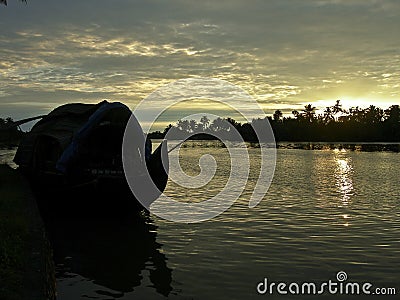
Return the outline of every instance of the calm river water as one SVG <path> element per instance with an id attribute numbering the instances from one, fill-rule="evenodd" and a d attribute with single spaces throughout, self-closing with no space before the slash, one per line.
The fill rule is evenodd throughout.
<path id="1" fill-rule="evenodd" d="M 155 216 L 143 214 L 142 218 L 117 221 L 105 218 L 98 220 L 77 219 L 73 221 L 60 219 L 54 229 L 55 258 L 57 266 L 57 279 L 58 299 L 169 299 L 309 299 L 310 295 L 284 296 L 277 293 L 262 295 L 257 294 L 256 285 L 266 278 L 270 282 L 298 283 L 335 281 L 337 272 L 343 271 L 348 275 L 347 282 L 371 282 L 374 287 L 395 287 L 400 294 L 400 153 L 384 152 L 365 152 L 338 150 L 300 150 L 278 149 L 275 176 L 268 192 L 261 203 L 251 210 L 248 206 L 251 190 L 257 180 L 258 148 L 250 149 L 251 166 L 249 182 L 244 192 L 231 208 L 214 219 L 196 224 L 182 224 L 166 221 Z M 218 193 L 225 184 L 229 175 L 230 166 L 226 149 L 215 147 L 188 147 L 181 150 L 182 167 L 189 174 L 194 175 L 200 171 L 197 163 L 200 155 L 208 153 L 215 157 L 218 167 L 214 178 L 206 187 L 193 190 L 183 189 L 169 181 L 165 193 L 184 201 L 202 201 Z M 352 299 L 348 296 L 326 296 L 330 299 Z M 317 300 L 322 296 L 310 296 Z M 388 295 L 379 299 L 391 299 Z"/>

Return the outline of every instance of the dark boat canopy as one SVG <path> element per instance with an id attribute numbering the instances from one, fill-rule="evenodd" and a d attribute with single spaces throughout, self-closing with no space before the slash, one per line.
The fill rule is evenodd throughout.
<path id="1" fill-rule="evenodd" d="M 36 148 L 41 140 L 51 141 L 52 144 L 46 148 L 58 149 L 58 153 L 53 155 L 58 156 L 57 167 L 58 171 L 65 171 L 66 164 L 72 159 L 74 154 L 79 150 L 81 140 L 83 140 L 96 128 L 103 125 L 111 124 L 114 126 L 125 126 L 131 114 L 130 109 L 124 104 L 117 102 L 110 103 L 105 100 L 97 104 L 90 104 L 76 103 L 63 105 L 55 109 L 33 126 L 32 130 L 27 134 L 21 142 L 14 159 L 15 163 L 22 167 L 31 167 L 37 150 Z M 107 137 L 102 138 L 107 139 Z"/>
<path id="2" fill-rule="evenodd" d="M 130 188 L 140 186 L 139 190 L 143 192 L 145 187 L 145 199 L 139 199 L 140 203 L 147 208 L 165 189 L 168 179 L 168 157 L 166 141 L 163 141 L 152 154 L 151 140 L 146 138 L 140 125 L 130 109 L 122 103 L 103 101 L 97 104 L 67 104 L 56 108 L 34 125 L 21 141 L 16 154 L 14 160 L 37 188 L 45 193 L 50 190 L 67 189 L 79 190 L 79 187 L 92 186 L 105 192 L 117 189 L 121 192 L 126 191 L 131 197 L 133 192 Z"/>

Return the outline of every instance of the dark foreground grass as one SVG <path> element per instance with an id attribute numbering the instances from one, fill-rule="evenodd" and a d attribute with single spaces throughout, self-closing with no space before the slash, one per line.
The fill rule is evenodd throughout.
<path id="1" fill-rule="evenodd" d="M 19 174 L 6 165 L 0 165 L 0 297 L 8 299 L 17 298 L 22 298 L 23 282 L 24 275 L 27 265 L 27 258 L 25 251 L 24 242 L 28 239 L 29 229 L 29 221 L 26 217 L 27 213 L 26 200 L 24 191 L 21 187 Z"/>
<path id="2" fill-rule="evenodd" d="M 28 184 L 17 171 L 12 169 L 6 165 L 0 165 L 0 299 L 51 299 L 48 295 L 55 291 L 49 291 L 48 283 L 52 281 L 52 256 L 38 210 Z"/>

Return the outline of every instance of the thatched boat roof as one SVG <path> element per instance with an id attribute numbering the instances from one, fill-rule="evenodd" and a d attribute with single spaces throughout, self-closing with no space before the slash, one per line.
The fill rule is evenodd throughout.
<path id="1" fill-rule="evenodd" d="M 35 146 L 39 138 L 45 137 L 54 139 L 63 151 L 78 137 L 84 134 L 99 123 L 105 114 L 111 112 L 111 117 L 113 122 L 126 122 L 126 116 L 131 112 L 124 104 L 118 102 L 110 103 L 105 101 L 95 104 L 74 103 L 62 105 L 56 108 L 34 125 L 30 132 L 25 136 L 21 142 L 14 159 L 15 163 L 21 166 L 30 166 L 35 150 Z M 117 107 L 119 111 L 116 116 L 112 116 L 112 110 Z M 124 113 L 125 117 L 119 118 L 118 114 L 120 114 L 121 108 Z"/>

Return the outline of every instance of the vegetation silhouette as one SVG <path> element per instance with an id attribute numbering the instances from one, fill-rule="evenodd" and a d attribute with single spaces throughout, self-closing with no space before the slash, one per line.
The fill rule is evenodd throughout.
<path id="1" fill-rule="evenodd" d="M 232 124 L 241 135 L 245 141 L 252 142 L 258 141 L 252 125 L 268 126 L 267 122 L 269 122 L 273 130 L 277 142 L 283 141 L 292 142 L 400 142 L 400 109 L 399 105 L 392 105 L 387 109 L 383 109 L 373 105 L 366 108 L 354 107 L 347 110 L 343 108 L 339 99 L 333 106 L 326 107 L 323 113 L 317 114 L 316 109 L 312 104 L 305 105 L 304 109 L 300 111 L 295 110 L 291 111 L 293 116 L 284 117 L 282 111 L 276 110 L 273 115 L 265 118 L 258 118 L 254 119 L 249 123 L 240 123 L 231 118 L 224 119 Z M 176 137 L 183 136 L 188 132 L 193 134 L 192 139 L 215 139 L 212 133 L 222 133 L 229 130 L 223 118 L 218 118 L 210 121 L 207 116 L 203 116 L 199 122 L 192 120 L 180 120 L 174 125 L 170 124 L 162 131 L 156 131 L 149 134 L 149 138 L 164 138 L 168 131 L 173 130 Z"/>
<path id="2" fill-rule="evenodd" d="M 387 143 L 400 142 L 400 105 L 393 105 L 386 109 L 371 105 L 367 108 L 353 107 L 347 110 L 343 108 L 339 99 L 335 104 L 324 109 L 322 113 L 316 114 L 316 108 L 311 104 L 306 105 L 302 111 L 292 110 L 292 116 L 284 117 L 281 110 L 276 110 L 273 115 L 265 118 L 255 118 L 251 122 L 241 123 L 231 118 L 219 118 L 211 120 L 205 115 L 199 121 L 193 120 L 178 120 L 175 125 L 170 124 L 162 131 L 151 132 L 148 137 L 152 139 L 163 139 L 169 130 L 173 130 L 176 137 L 183 136 L 189 132 L 193 134 L 190 139 L 197 140 L 211 140 L 216 139 L 213 134 L 229 131 L 225 121 L 227 121 L 235 127 L 246 142 L 258 142 L 252 124 L 261 122 L 261 126 L 267 126 L 269 121 L 277 142 L 382 142 Z M 4 146 L 16 146 L 24 134 L 20 128 L 12 125 L 14 122 L 12 118 L 0 118 L 0 144 Z"/>
<path id="3" fill-rule="evenodd" d="M 6 6 L 7 6 L 8 2 L 7 4 L 7 0 L 0 0 L 0 4 L 2 4 Z M 21 2 L 27 3 L 27 0 L 18 0 Z"/>
<path id="4" fill-rule="evenodd" d="M 17 126 L 13 126 L 14 122 L 14 120 L 10 117 L 8 117 L 4 119 L 0 117 L 0 146 L 6 146 L 10 147 L 18 145 L 18 144 L 20 140 L 24 134 L 21 129 Z"/>

